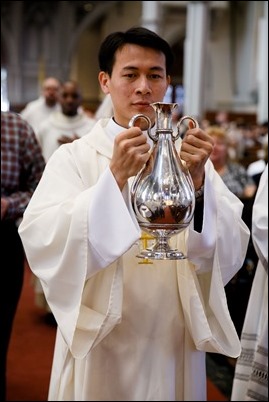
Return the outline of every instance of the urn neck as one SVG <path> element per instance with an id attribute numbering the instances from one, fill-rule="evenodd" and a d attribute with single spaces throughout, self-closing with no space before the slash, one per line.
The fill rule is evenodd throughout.
<path id="1" fill-rule="evenodd" d="M 177 103 L 168 103 L 156 102 L 151 104 L 151 105 L 155 111 L 156 115 L 156 132 L 157 134 L 159 130 L 169 130 L 173 131 L 172 123 L 173 123 L 172 119 L 172 115 L 173 111 L 177 106 Z"/>

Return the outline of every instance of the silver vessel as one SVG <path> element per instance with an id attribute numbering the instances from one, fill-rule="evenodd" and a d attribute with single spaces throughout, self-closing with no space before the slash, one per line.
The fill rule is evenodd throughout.
<path id="1" fill-rule="evenodd" d="M 148 124 L 148 135 L 153 140 L 153 145 L 151 151 L 151 156 L 148 162 L 138 174 L 135 178 L 131 190 L 131 196 L 132 204 L 137 220 L 142 231 L 154 237 L 154 245 L 150 248 L 143 249 L 137 258 L 160 260 L 167 259 L 175 260 L 187 258 L 182 252 L 176 249 L 171 249 L 168 239 L 186 229 L 192 220 L 195 206 L 195 192 L 191 176 L 187 168 L 182 162 L 175 146 L 175 142 L 180 136 L 180 126 L 184 119 L 191 119 L 197 128 L 198 126 L 197 121 L 189 116 L 182 117 L 177 124 L 177 132 L 173 133 L 172 122 L 172 113 L 177 104 L 156 102 L 150 105 L 154 108 L 156 115 L 156 129 L 155 134 L 151 134 L 151 121 L 147 116 L 140 114 L 133 116 L 129 123 L 129 127 L 132 127 L 138 119 L 145 119 Z"/>

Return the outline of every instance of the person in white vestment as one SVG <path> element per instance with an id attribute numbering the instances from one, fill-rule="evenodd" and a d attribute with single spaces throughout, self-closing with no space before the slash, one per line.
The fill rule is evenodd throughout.
<path id="1" fill-rule="evenodd" d="M 20 113 L 23 118 L 32 126 L 35 132 L 36 132 L 39 126 L 44 120 L 48 118 L 50 114 L 56 111 L 60 110 L 60 106 L 58 97 L 61 83 L 57 78 L 53 77 L 47 77 L 42 84 L 42 92 L 38 98 L 29 102 Z"/>
<path id="2" fill-rule="evenodd" d="M 252 217 L 252 235 L 253 243 L 259 259 L 252 286 L 241 336 L 242 351 L 237 361 L 236 365 L 231 397 L 231 401 L 268 401 L 268 163 L 263 172 L 259 182 L 259 186 L 254 201 Z"/>
<path id="3" fill-rule="evenodd" d="M 171 246 L 183 251 L 188 258 L 179 260 L 152 260 L 152 264 L 141 264 L 137 257 L 141 244 L 141 231 L 130 201 L 130 188 L 134 178 L 151 156 L 151 146 L 147 132 L 139 127 L 129 127 L 129 122 L 134 115 L 141 113 L 150 117 L 154 133 L 155 112 L 150 104 L 162 101 L 170 81 L 173 56 L 169 44 L 154 32 L 141 27 L 135 27 L 123 32 L 110 33 L 104 40 L 99 51 L 99 83 L 104 93 L 111 95 L 114 111 L 113 117 L 98 120 L 89 134 L 69 144 L 63 145 L 56 150 L 46 165 L 45 171 L 25 213 L 19 231 L 32 270 L 40 279 L 47 299 L 58 325 L 48 399 L 53 400 L 83 401 L 206 401 L 206 352 L 218 353 L 237 358 L 240 353 L 240 342 L 228 311 L 224 287 L 242 265 L 250 236 L 249 230 L 241 218 L 243 204 L 226 186 L 216 172 L 209 158 L 213 146 L 211 138 L 202 130 L 191 125 L 183 139 L 176 144 L 181 158 L 189 169 L 197 195 L 194 216 L 189 226 L 183 231 L 171 238 Z"/>
<path id="4" fill-rule="evenodd" d="M 44 158 L 47 162 L 52 153 L 62 144 L 71 142 L 81 137 L 89 132 L 95 124 L 96 120 L 82 111 L 82 99 L 83 101 L 81 90 L 77 82 L 69 80 L 62 84 L 59 94 L 59 102 L 62 109 L 53 113 L 44 121 L 40 125 L 36 132 L 37 138 L 41 146 Z"/>

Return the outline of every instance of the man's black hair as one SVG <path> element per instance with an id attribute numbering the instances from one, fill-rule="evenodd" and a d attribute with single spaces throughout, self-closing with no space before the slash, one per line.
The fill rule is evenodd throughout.
<path id="1" fill-rule="evenodd" d="M 124 32 L 119 31 L 109 34 L 104 40 L 100 47 L 98 56 L 99 64 L 100 71 L 104 71 L 111 76 L 114 63 L 115 63 L 115 54 L 117 50 L 121 48 L 126 44 L 133 44 L 154 49 L 161 52 L 165 55 L 166 61 L 166 72 L 168 76 L 170 74 L 174 59 L 174 55 L 170 46 L 166 41 L 154 32 L 150 30 L 143 27 L 133 27 Z"/>

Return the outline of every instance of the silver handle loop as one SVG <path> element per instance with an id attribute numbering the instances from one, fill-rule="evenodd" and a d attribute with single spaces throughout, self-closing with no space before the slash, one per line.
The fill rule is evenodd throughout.
<path id="1" fill-rule="evenodd" d="M 154 141 L 154 137 L 151 135 L 151 131 L 150 129 L 151 125 L 151 121 L 148 116 L 147 116 L 143 114 L 137 114 L 133 116 L 129 122 L 128 126 L 130 127 L 128 128 L 134 127 L 135 122 L 139 119 L 142 118 L 148 123 L 147 133 L 150 138 Z"/>
<path id="2" fill-rule="evenodd" d="M 187 119 L 192 121 L 195 125 L 194 129 L 195 128 L 199 128 L 199 125 L 196 119 L 190 116 L 186 115 L 182 117 L 181 117 L 176 126 L 177 128 L 177 134 L 175 138 L 175 140 L 179 138 L 180 137 L 182 137 L 180 133 L 180 125 L 181 125 L 183 121 Z"/>

